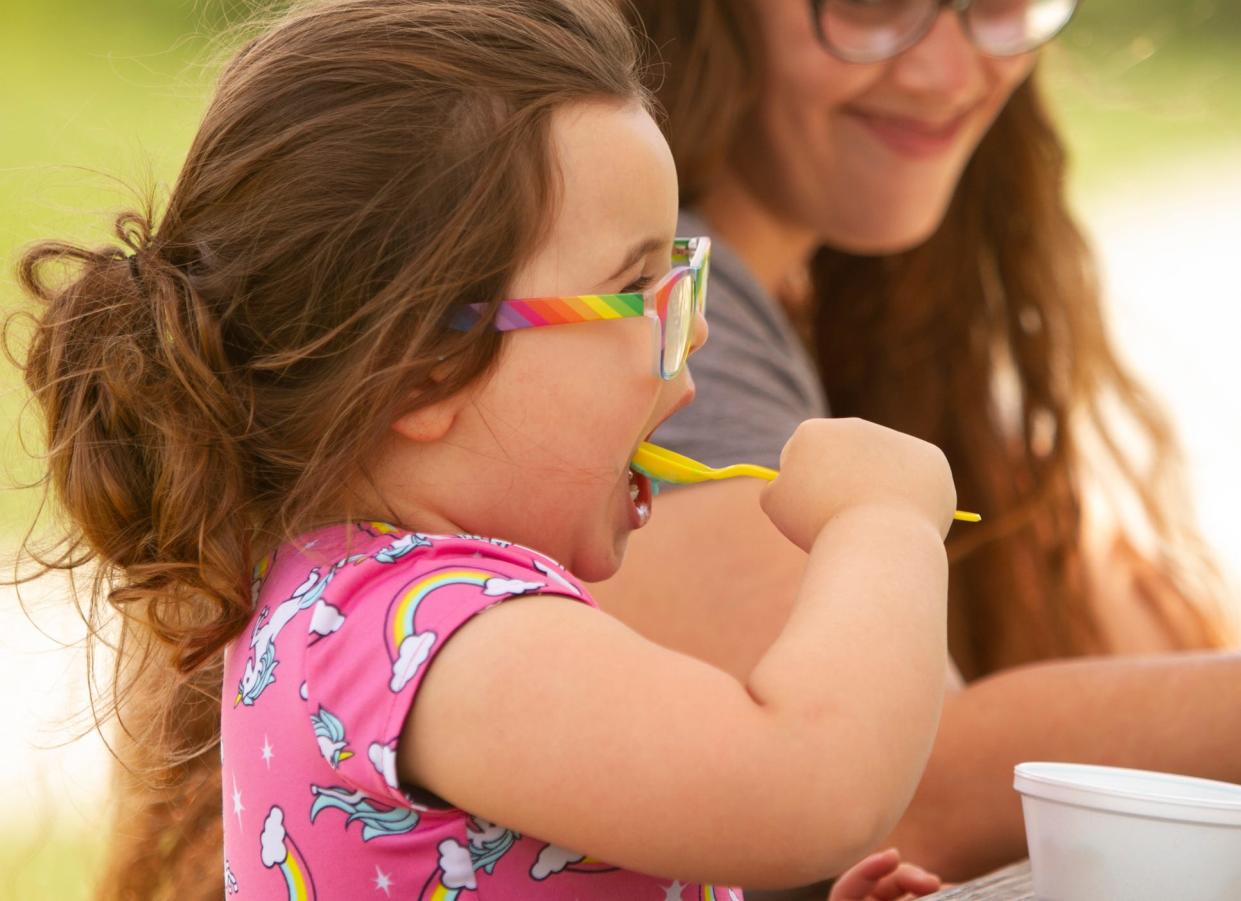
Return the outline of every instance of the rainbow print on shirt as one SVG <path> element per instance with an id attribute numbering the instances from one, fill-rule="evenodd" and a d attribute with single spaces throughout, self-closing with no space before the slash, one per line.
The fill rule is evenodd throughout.
<path id="1" fill-rule="evenodd" d="M 392 665 L 392 675 L 389 687 L 394 694 L 401 692 L 428 658 L 438 635 L 432 630 L 418 631 L 416 621 L 418 610 L 425 600 L 436 592 L 454 586 L 469 586 L 480 590 L 483 595 L 500 599 L 544 589 L 545 583 L 505 578 L 493 572 L 466 566 L 449 566 L 434 571 L 410 584 L 390 602 L 385 622 L 385 640 Z"/>
<path id="2" fill-rule="evenodd" d="M 260 840 L 262 864 L 269 869 L 278 869 L 284 878 L 288 901 L 315 901 L 317 897 L 313 877 L 307 867 L 303 856 L 285 829 L 283 808 L 275 804 L 270 810 L 265 821 Z"/>
<path id="3" fill-rule="evenodd" d="M 462 889 L 458 888 L 450 888 L 444 885 L 441 879 L 441 873 L 438 869 L 431 876 L 418 896 L 418 901 L 455 901 L 461 893 Z"/>
<path id="4" fill-rule="evenodd" d="M 700 892 L 696 897 L 700 901 L 741 901 L 741 896 L 735 889 L 729 888 L 722 888 L 710 885 L 701 885 Z"/>
<path id="5" fill-rule="evenodd" d="M 263 583 L 270 571 L 275 559 L 275 552 L 273 551 L 260 559 L 254 566 L 252 571 L 251 594 L 252 603 L 257 607 L 259 597 Z"/>

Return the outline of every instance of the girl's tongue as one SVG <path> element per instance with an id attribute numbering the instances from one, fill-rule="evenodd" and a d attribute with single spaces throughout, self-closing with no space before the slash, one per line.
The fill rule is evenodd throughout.
<path id="1" fill-rule="evenodd" d="M 643 527 L 650 518 L 653 492 L 650 478 L 630 468 L 628 472 L 629 482 L 629 494 L 631 501 L 631 521 L 635 529 Z"/>

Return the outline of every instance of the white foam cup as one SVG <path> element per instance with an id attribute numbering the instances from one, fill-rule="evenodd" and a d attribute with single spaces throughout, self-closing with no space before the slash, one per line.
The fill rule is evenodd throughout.
<path id="1" fill-rule="evenodd" d="M 1028 762 L 1015 767 L 1014 788 L 1021 793 L 1035 897 L 1041 901 L 1241 901 L 1241 785 L 1155 772 L 1068 763 Z"/>

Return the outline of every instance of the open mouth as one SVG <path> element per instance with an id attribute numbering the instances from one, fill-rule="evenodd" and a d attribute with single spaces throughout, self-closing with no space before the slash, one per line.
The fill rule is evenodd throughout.
<path id="1" fill-rule="evenodd" d="M 640 528 L 648 522 L 651 515 L 653 499 L 658 490 L 650 477 L 634 469 L 632 465 L 628 468 L 628 488 L 630 500 L 630 517 L 632 529 Z M 692 386 L 641 440 L 649 441 L 662 424 L 692 401 L 694 393 Z M 630 459 L 637 450 L 636 446 L 631 450 Z"/>
<path id="2" fill-rule="evenodd" d="M 628 471 L 628 488 L 630 500 L 630 515 L 632 528 L 640 528 L 650 521 L 653 493 L 650 477 L 635 471 L 631 466 Z"/>

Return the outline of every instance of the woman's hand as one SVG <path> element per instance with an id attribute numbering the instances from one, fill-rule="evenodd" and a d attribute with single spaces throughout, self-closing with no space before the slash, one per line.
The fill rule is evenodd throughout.
<path id="1" fill-rule="evenodd" d="M 910 863 L 902 863 L 899 852 L 894 848 L 871 855 L 849 869 L 835 883 L 828 897 L 828 901 L 895 901 L 909 897 L 919 897 L 939 890 L 941 883 L 938 877 Z"/>

